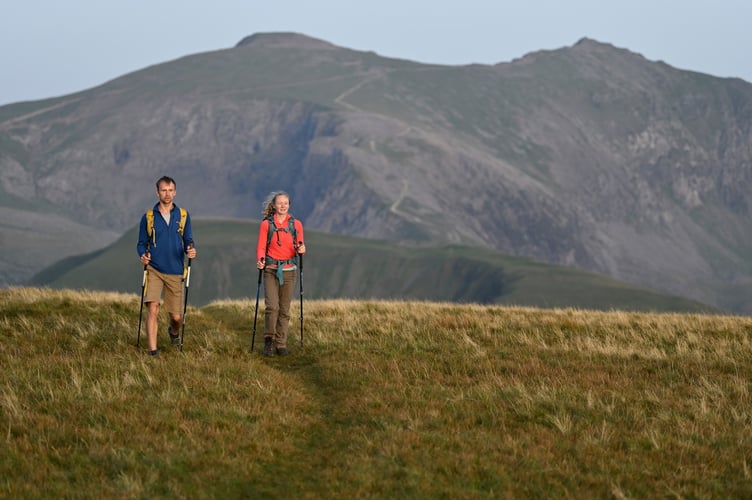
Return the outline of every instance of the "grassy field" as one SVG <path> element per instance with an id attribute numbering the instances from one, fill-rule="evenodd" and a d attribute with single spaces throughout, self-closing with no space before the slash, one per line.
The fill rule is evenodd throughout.
<path id="1" fill-rule="evenodd" d="M 752 496 L 752 318 L 719 315 L 638 313 L 386 301 L 311 300 L 304 304 L 304 345 L 300 345 L 298 303 L 294 303 L 289 357 L 262 358 L 262 310 L 253 353 L 249 353 L 255 300 L 232 300 L 188 309 L 183 353 L 171 346 L 160 331 L 161 357 L 153 360 L 136 343 L 139 303 L 137 295 L 16 288 L 0 291 L 0 498 L 551 498 L 748 498 Z"/>

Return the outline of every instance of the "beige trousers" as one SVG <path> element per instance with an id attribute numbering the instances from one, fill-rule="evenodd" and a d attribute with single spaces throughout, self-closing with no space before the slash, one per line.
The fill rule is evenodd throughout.
<path id="1" fill-rule="evenodd" d="M 290 316 L 290 307 L 295 288 L 297 274 L 297 270 L 284 271 L 284 283 L 280 286 L 276 276 L 276 269 L 266 267 L 264 271 L 265 317 L 265 338 L 272 338 L 276 348 L 286 348 Z"/>

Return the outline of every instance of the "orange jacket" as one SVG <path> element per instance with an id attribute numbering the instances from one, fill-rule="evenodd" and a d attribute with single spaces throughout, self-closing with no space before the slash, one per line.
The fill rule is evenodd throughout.
<path id="1" fill-rule="evenodd" d="M 260 225 L 257 246 L 257 260 L 268 257 L 277 261 L 288 261 L 294 259 L 297 254 L 297 246 L 304 242 L 303 225 L 298 219 L 294 219 L 293 222 L 296 232 L 297 241 L 293 241 L 293 235 L 289 230 L 289 224 L 290 214 L 288 214 L 282 224 L 278 224 L 275 217 L 273 217 L 275 229 L 267 249 L 267 242 L 270 229 L 270 220 L 267 218 L 263 220 Z M 286 263 L 283 269 L 294 268 L 295 263 Z M 275 268 L 278 266 L 272 262 L 268 262 L 267 266 L 271 268 Z"/>

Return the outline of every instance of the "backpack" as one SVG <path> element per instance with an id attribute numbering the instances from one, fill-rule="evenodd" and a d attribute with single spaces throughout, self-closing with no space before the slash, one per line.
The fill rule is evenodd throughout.
<path id="1" fill-rule="evenodd" d="M 271 242 L 274 234 L 280 231 L 292 233 L 293 241 L 297 245 L 297 233 L 294 222 L 295 221 L 294 217 L 290 214 L 288 225 L 288 227 L 279 228 L 274 224 L 273 215 L 268 216 L 267 219 L 269 222 L 269 228 L 267 238 L 267 243 L 266 248 L 268 254 L 268 249 Z"/>
<path id="2" fill-rule="evenodd" d="M 154 209 L 150 209 L 146 211 L 147 231 L 147 237 L 151 239 L 155 243 L 154 226 Z M 180 220 L 179 225 L 178 232 L 182 237 L 187 218 L 187 210 L 183 208 L 180 208 Z"/>

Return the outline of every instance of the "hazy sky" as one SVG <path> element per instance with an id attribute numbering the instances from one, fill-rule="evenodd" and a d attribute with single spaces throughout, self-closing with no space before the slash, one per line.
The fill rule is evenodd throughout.
<path id="1" fill-rule="evenodd" d="M 0 0 L 0 104 L 57 96 L 93 87 L 132 71 L 194 53 L 232 47 L 245 36 L 260 32 L 291 31 L 319 38 L 344 47 L 428 63 L 456 64 L 508 62 L 532 51 L 570 46 L 582 37 L 588 37 L 636 52 L 651 60 L 661 60 L 673 66 L 724 77 L 733 76 L 752 82 L 752 29 L 752 0 L 383 0 L 368 2 L 357 0 L 141 0 Z"/>

